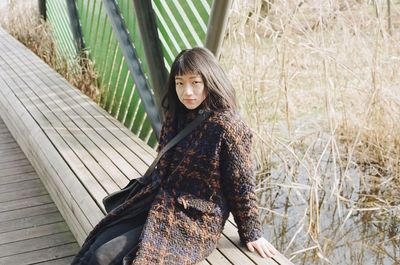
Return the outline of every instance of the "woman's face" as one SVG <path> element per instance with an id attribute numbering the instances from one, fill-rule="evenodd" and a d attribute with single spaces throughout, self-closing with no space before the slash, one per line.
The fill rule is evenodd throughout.
<path id="1" fill-rule="evenodd" d="M 187 74 L 183 75 L 176 75 L 175 78 L 176 92 L 181 103 L 188 109 L 194 109 L 198 107 L 205 99 L 207 95 L 205 90 L 204 83 L 201 76 L 197 74 Z"/>

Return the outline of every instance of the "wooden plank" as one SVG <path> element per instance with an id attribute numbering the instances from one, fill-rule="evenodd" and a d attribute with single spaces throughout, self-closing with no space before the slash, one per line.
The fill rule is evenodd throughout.
<path id="1" fill-rule="evenodd" d="M 42 183 L 41 183 L 40 179 L 34 179 L 32 180 L 28 180 L 16 183 L 5 184 L 0 186 L 0 193 L 15 192 L 15 191 L 24 190 L 30 188 L 35 188 L 42 187 Z"/>
<path id="2" fill-rule="evenodd" d="M 99 129 L 103 126 L 90 116 L 86 114 L 86 110 L 81 107 L 77 102 L 72 102 L 71 98 L 67 96 L 65 101 L 58 100 L 58 104 L 60 108 L 62 108 L 69 117 L 79 116 L 81 119 L 75 119 L 77 122 L 77 126 L 84 128 L 88 126 L 92 128 L 96 128 L 96 131 L 100 137 L 93 135 L 97 141 L 102 142 L 106 142 L 108 147 L 113 148 L 114 154 L 110 154 L 114 161 L 114 155 L 115 157 L 122 160 L 115 160 L 116 164 L 120 167 L 125 166 L 128 168 L 133 166 L 139 173 L 141 176 L 145 173 L 149 165 L 153 160 L 153 156 L 148 156 L 147 162 L 142 160 L 143 155 L 146 156 L 146 152 L 141 156 L 144 151 L 137 153 L 133 152 L 127 148 L 126 143 L 115 137 L 110 131 L 111 128 L 115 128 L 115 126 L 110 127 L 106 130 Z M 65 90 L 54 91 L 54 96 L 58 96 L 58 99 L 65 97 Z M 76 107 L 73 109 L 65 107 L 72 104 Z M 48 82 L 53 82 L 50 80 L 45 80 Z M 128 163 L 128 166 L 123 164 Z M 89 119 L 85 118 L 89 116 Z"/>
<path id="3" fill-rule="evenodd" d="M 79 110 L 79 117 L 84 119 L 87 123 L 91 121 L 96 120 L 97 117 L 113 119 L 114 122 L 112 127 L 117 127 L 121 129 L 125 129 L 126 136 L 130 136 L 133 141 L 142 147 L 142 150 L 133 153 L 142 153 L 144 151 L 150 154 L 149 160 L 147 163 L 151 162 L 154 156 L 155 152 L 141 140 L 135 136 L 126 128 L 118 121 L 113 118 L 105 111 L 98 106 L 86 96 L 75 88 L 70 84 L 64 80 L 60 80 L 63 78 L 53 71 L 50 73 L 42 69 L 42 74 L 35 72 L 35 77 L 43 77 L 47 85 L 49 85 L 48 81 L 53 81 L 56 86 L 52 85 L 52 91 L 62 96 L 62 100 L 69 104 L 69 100 L 73 101 L 74 110 L 78 110 L 77 106 L 90 106 L 92 110 L 95 110 L 95 112 L 91 112 L 86 108 L 85 108 L 92 117 L 86 115 L 82 115 Z M 27 70 L 31 69 L 37 66 L 25 60 L 24 61 Z M 105 129 L 110 128 L 100 121 L 94 128 L 100 128 L 97 126 L 101 126 Z M 65 89 L 68 85 L 71 89 Z M 57 74 L 56 78 L 52 77 Z M 65 97 L 64 94 L 69 96 Z M 115 140 L 115 137 L 111 138 Z M 79 103 L 78 105 L 75 103 Z M 87 117 L 88 119 L 84 118 Z"/>
<path id="4" fill-rule="evenodd" d="M 87 215 L 91 216 L 93 215 L 89 214 Z"/>
<path id="5" fill-rule="evenodd" d="M 119 187 L 125 186 L 129 179 L 126 176 L 133 178 L 139 177 L 146 171 L 148 166 L 139 159 L 134 160 L 130 165 L 114 148 L 124 149 L 124 145 L 121 143 L 117 146 L 112 146 L 99 136 L 107 132 L 96 128 L 96 131 L 75 112 L 79 111 L 79 106 L 72 105 L 73 109 L 63 101 L 59 99 L 55 92 L 51 90 L 45 91 L 46 84 L 35 76 L 31 77 L 38 80 L 38 85 L 29 92 L 25 91 L 26 96 L 30 98 L 37 107 L 41 106 L 52 110 L 52 112 L 47 115 L 53 116 L 48 120 L 63 124 L 81 143 L 75 143 L 74 149 L 78 149 L 83 146 L 96 158 L 97 163 L 103 166 L 104 170 L 109 170 L 109 174 L 118 176 L 117 173 L 121 170 L 124 175 L 119 176 Z M 34 91 L 38 91 L 42 90 L 40 98 Z M 43 95 L 47 95 L 52 98 L 43 100 Z M 132 153 L 128 160 L 132 160 L 132 157 L 138 157 Z M 35 83 L 32 79 L 29 86 L 33 86 Z M 94 176 L 102 176 L 98 173 L 95 173 Z M 67 117 L 66 113 L 67 113 L 74 118 Z M 85 161 L 84 162 L 86 166 L 90 160 Z M 56 100 L 58 105 L 51 101 Z M 142 174 L 138 173 L 136 169 L 140 171 Z M 69 138 L 67 142 L 71 142 Z M 134 168 L 131 164 L 135 165 Z M 38 109 L 43 109 L 42 107 Z M 105 183 L 105 181 L 100 182 Z M 111 190 L 115 191 L 116 189 Z"/>
<path id="6" fill-rule="evenodd" d="M 11 140 L 14 140 L 14 138 L 12 138 L 12 136 L 8 133 L 10 132 L 1 132 L 1 128 L 0 131 L 0 139 L 6 139 L 11 137 Z"/>
<path id="7" fill-rule="evenodd" d="M 63 127 L 63 124 L 54 122 L 54 124 L 48 124 L 49 128 L 45 129 L 47 135 L 42 135 L 42 140 L 48 142 L 50 139 L 52 145 L 56 145 L 58 149 L 63 151 L 62 158 L 60 161 L 66 160 L 69 165 L 74 165 L 70 168 L 76 173 L 72 174 L 74 179 L 74 175 L 78 175 L 86 187 L 91 187 L 89 192 L 99 203 L 107 194 L 96 180 L 87 169 L 85 166 L 71 149 L 68 145 L 68 143 L 73 141 L 73 137 L 69 138 L 67 142 L 63 140 L 57 132 L 58 129 L 53 129 Z M 19 99 L 25 106 L 29 111 L 34 118 L 42 116 L 37 107 L 33 104 L 32 104 L 28 98 L 24 98 L 20 96 Z M 13 85 L 18 86 L 19 90 L 23 84 L 19 85 L 12 80 L 9 80 L 11 86 Z M 81 198 L 83 194 L 76 193 L 74 197 L 78 200 L 82 200 Z M 46 115 L 51 116 L 51 112 L 49 109 Z M 42 127 L 47 125 L 41 124 Z M 67 166 L 65 163 L 63 167 Z M 37 141 L 40 139 L 36 139 Z"/>
<path id="8" fill-rule="evenodd" d="M 82 213 L 79 207 L 76 202 L 66 202 L 63 197 L 59 197 L 60 191 L 59 189 L 57 192 L 53 192 L 53 199 L 57 204 L 60 210 L 64 217 L 68 222 L 69 225 L 78 241 L 83 242 L 87 234 L 92 228 L 92 227 L 85 218 L 80 217 L 79 222 L 71 213 L 71 211 L 78 216 Z M 49 180 L 45 178 L 41 178 L 43 182 L 49 191 L 54 190 L 54 183 Z M 53 176 L 57 176 L 57 173 L 51 170 L 47 170 L 41 173 L 42 168 L 37 166 L 38 170 L 39 168 L 38 173 L 42 175 L 49 174 Z M 21 137 L 19 141 L 23 142 L 28 138 L 26 137 Z M 66 207 L 61 207 L 58 205 L 66 205 L 67 203 L 70 208 Z M 42 152 L 38 152 L 39 158 Z M 13 118 L 10 122 L 15 120 Z M 26 150 L 29 152 L 29 149 Z"/>
<path id="9" fill-rule="evenodd" d="M 60 211 L 68 223 L 79 243 L 82 243 L 86 236 L 91 230 L 94 227 L 88 221 L 84 215 L 77 202 L 69 200 L 68 202 L 59 194 L 63 192 L 59 188 L 55 188 L 59 179 L 47 178 L 42 178 L 43 182 L 49 191 L 53 194 L 53 198 L 60 210 Z M 25 120 L 21 123 L 30 128 L 32 139 L 37 139 L 35 133 L 41 131 L 36 129 L 35 124 L 28 114 L 27 116 L 25 111 L 19 112 L 20 108 L 15 109 L 15 104 L 10 104 L 7 106 L 11 106 L 14 108 L 11 114 L 21 113 L 17 116 L 14 116 L 14 118 L 8 119 L 8 124 L 13 126 L 16 135 L 21 135 L 21 131 L 23 132 L 27 131 L 19 129 L 16 125 L 11 125 L 20 117 Z M 49 175 L 54 176 L 58 176 L 58 173 L 54 171 L 53 167 L 43 169 L 41 164 L 35 167 L 38 169 L 38 173 L 42 176 Z M 31 149 L 36 143 L 32 141 L 27 143 L 26 140 L 30 138 L 25 136 L 19 136 L 19 141 L 24 146 L 28 147 L 25 152 L 32 156 Z M 46 161 L 45 153 L 51 153 L 47 150 L 43 150 L 43 144 L 41 149 L 37 149 L 38 151 L 35 156 L 38 156 L 41 161 Z M 66 171 L 64 170 L 63 178 L 66 179 Z M 32 160 L 34 165 L 36 160 Z M 8 90 L 8 93 L 13 93 Z M 12 96 L 14 94 L 7 94 Z M 2 107 L 1 103 L 0 107 Z"/>
<path id="10" fill-rule="evenodd" d="M 236 227 L 233 220 L 232 215 L 228 220 L 225 225 L 224 234 L 239 248 L 248 256 L 254 261 L 258 264 L 271 264 L 264 261 L 267 261 L 257 254 L 249 251 L 242 245 L 240 243 L 239 235 L 238 235 Z M 288 265 L 292 265 L 294 264 L 290 261 L 284 256 L 279 252 L 271 259 L 274 260 L 277 264 Z"/>
<path id="11" fill-rule="evenodd" d="M 30 188 L 16 192 L 5 192 L 0 194 L 0 202 L 5 204 L 6 203 L 12 204 L 12 202 L 17 201 L 28 200 L 31 198 L 49 194 L 48 193 L 44 186 L 40 186 L 38 187 Z"/>
<path id="12" fill-rule="evenodd" d="M 39 86 L 39 88 L 42 87 L 46 87 L 44 86 Z M 128 158 L 131 157 L 133 156 L 128 156 Z M 90 120 L 92 120 L 91 118 Z M 125 182 L 124 184 L 126 184 Z M 51 94 L 51 93 L 50 92 L 50 94 Z M 74 107 L 74 109 L 75 109 L 75 108 Z M 115 137 L 114 138 L 115 140 Z M 136 162 L 136 164 L 137 164 L 137 163 Z M 144 172 L 144 169 L 143 170 Z"/>
<path id="13" fill-rule="evenodd" d="M 9 135 L 10 135 L 8 131 L 6 126 L 3 124 L 4 125 L 0 125 L 0 138 L 3 138 Z"/>
<path id="14" fill-rule="evenodd" d="M 91 139 L 86 136 L 78 127 L 71 123 L 67 123 L 63 124 L 53 113 L 49 112 L 44 114 L 54 126 L 59 135 L 69 146 L 70 150 L 63 149 L 59 149 L 61 154 L 67 162 L 74 169 L 76 165 L 82 164 L 87 167 L 92 176 L 83 178 L 81 182 L 85 183 L 85 180 L 90 178 L 99 180 L 98 186 L 101 182 L 102 187 L 108 192 L 102 194 L 99 201 L 108 193 L 110 193 L 122 187 L 127 184 L 129 180 L 111 160 L 110 158 L 106 157 L 102 151 L 93 143 Z M 34 102 L 35 106 L 39 109 L 45 109 L 46 107 L 36 99 L 36 103 Z M 111 178 L 110 175 L 114 175 L 119 181 L 120 185 L 118 187 Z M 134 175 L 139 176 L 137 172 L 131 168 L 130 175 Z M 84 173 L 75 173 L 79 177 L 84 176 Z M 90 187 L 91 191 L 95 191 L 95 187 L 91 184 Z M 31 100 L 35 100 L 34 95 L 30 96 Z M 58 148 L 59 141 L 54 142 Z"/>
<path id="15" fill-rule="evenodd" d="M 29 180 L 35 179 L 39 179 L 39 178 L 36 172 L 31 172 L 29 173 L 17 174 L 9 176 L 0 176 L 0 185 L 6 184 L 19 182 Z"/>
<path id="16" fill-rule="evenodd" d="M 0 123 L 1 121 L 0 128 L 0 138 L 8 136 L 11 136 L 12 137 L 7 129 L 7 127 L 3 120 L 0 117 Z"/>
<path id="17" fill-rule="evenodd" d="M 91 170 L 96 170 L 94 175 L 100 177 L 107 174 L 99 171 L 98 163 L 102 164 L 105 160 L 108 163 L 102 167 L 110 170 L 110 175 L 118 176 L 119 168 L 115 167 L 110 159 L 105 157 L 102 152 L 92 152 L 92 154 L 96 159 L 95 164 L 91 155 L 85 153 L 78 156 L 82 158 L 87 157 L 85 164 L 87 166 L 92 166 Z M 81 152 L 88 150 L 94 150 L 98 149 L 96 145 L 92 144 L 91 138 L 97 138 L 94 134 L 89 138 L 84 135 L 84 133 L 75 133 L 80 141 L 79 143 L 69 134 L 67 129 L 62 131 L 61 136 L 68 137 L 66 141 L 73 144 L 75 150 L 80 149 L 84 146 L 87 150 L 81 150 Z M 45 108 L 43 114 L 52 122 L 58 125 L 57 127 L 61 127 L 64 125 L 52 114 L 57 112 L 57 108 L 51 108 L 52 111 L 44 105 L 41 99 L 36 96 L 32 90 L 28 95 L 26 90 L 22 90 L 26 97 L 32 102 L 32 107 L 35 106 L 41 109 Z M 110 193 L 127 184 L 128 180 L 126 176 L 121 175 L 120 178 L 121 179 L 119 187 L 116 186 L 105 179 L 100 179 L 99 182 L 105 184 L 108 191 Z M 126 168 L 125 173 L 131 176 L 136 177 L 141 176 L 130 166 Z M 79 128 L 70 122 L 66 127 L 79 132 Z M 99 146 L 104 146 L 105 150 L 115 150 L 109 146 L 107 146 L 104 142 L 99 144 Z M 113 157 L 113 161 L 118 159 L 118 154 L 115 152 L 108 156 Z M 119 167 L 124 163 L 127 165 L 125 160 L 120 160 Z M 25 96 L 17 93 L 18 97 L 22 100 Z M 18 86 L 23 87 L 24 83 L 19 83 Z M 46 95 L 53 94 L 50 90 Z M 36 89 L 37 90 L 41 89 L 39 85 Z M 25 106 L 29 106 L 29 103 L 25 103 Z M 73 165 L 77 163 L 69 163 Z M 80 176 L 83 174 L 78 174 L 76 175 Z M 31 85 L 35 83 L 30 82 Z M 49 100 L 45 100 L 46 103 Z M 75 119 L 79 121 L 79 118 Z M 94 188 L 90 189 L 94 191 Z"/>
<path id="18" fill-rule="evenodd" d="M 224 234 L 226 235 L 236 248 L 239 248 L 243 253 L 257 264 L 274 265 L 279 264 L 275 262 L 275 260 L 269 258 L 267 259 L 261 257 L 256 251 L 253 253 L 247 250 L 247 248 L 240 243 L 239 235 L 238 234 L 236 230 L 232 225 L 231 223 L 227 221 L 225 225 Z"/>
<path id="19" fill-rule="evenodd" d="M 207 258 L 208 261 L 212 264 L 224 265 L 228 265 L 233 264 L 224 256 L 223 256 L 219 249 L 215 249 Z"/>
<path id="20" fill-rule="evenodd" d="M 13 143 L 10 143 L 6 145 L 1 145 L 0 147 L 0 151 L 5 151 L 7 150 L 19 148 L 18 144 L 15 142 L 11 142 Z"/>
<path id="21" fill-rule="evenodd" d="M 12 109 L 11 113 L 15 116 L 7 121 L 9 125 L 14 124 L 13 127 L 15 135 L 20 135 L 17 140 L 21 145 L 25 147 L 25 153 L 33 157 L 31 161 L 41 176 L 50 175 L 54 178 L 52 179 L 41 178 L 48 190 L 53 190 L 53 198 L 55 201 L 64 217 L 68 222 L 74 234 L 77 238 L 78 242 L 83 242 L 86 233 L 90 231 L 93 226 L 86 222 L 84 217 L 80 217 L 78 221 L 74 216 L 84 215 L 80 207 L 84 207 L 92 199 L 85 199 L 80 202 L 74 202 L 69 191 L 65 192 L 62 183 L 65 181 L 69 182 L 70 188 L 75 192 L 86 193 L 80 191 L 81 184 L 74 186 L 75 178 L 69 178 L 69 174 L 70 170 L 60 163 L 56 153 L 52 150 L 47 150 L 53 146 L 45 143 L 45 136 L 40 134 L 41 130 L 37 130 L 37 124 L 25 110 L 19 101 L 11 91 L 4 89 L 0 91 L 3 95 L 2 99 L 4 103 L 0 107 L 8 106 Z M 22 136 L 26 130 L 19 129 L 18 124 L 22 124 L 29 127 L 32 137 Z M 41 163 L 39 166 L 33 158 L 40 159 Z M 30 150 L 36 148 L 37 152 L 34 156 Z M 58 201 L 55 197 L 59 196 L 60 191 L 63 196 Z M 63 175 L 63 180 L 54 177 L 61 174 Z M 71 209 L 67 208 L 63 209 L 62 205 L 68 205 Z M 52 156 L 46 157 L 45 153 L 52 153 Z M 87 206 L 92 209 L 97 209 L 97 206 Z M 92 214 L 90 218 L 96 218 L 96 214 Z M 92 223 L 96 223 L 102 218 L 100 217 Z M 24 121 L 17 121 L 19 116 Z M 53 188 L 56 183 L 57 189 Z M 11 112 L 5 109 L 4 112 Z M 45 163 L 50 159 L 49 164 Z M 37 142 L 38 138 L 42 141 Z M 49 168 L 45 165 L 51 165 Z M 30 142 L 24 142 L 30 140 Z M 57 172 L 52 171 L 57 170 Z"/>
<path id="22" fill-rule="evenodd" d="M 93 228 L 93 226 L 85 215 L 85 214 L 79 206 L 75 200 L 68 200 L 61 196 L 59 191 L 51 181 L 45 184 L 54 201 L 57 202 L 57 206 L 62 215 L 67 222 L 69 227 L 73 233 L 79 244 L 82 244 L 88 234 Z"/>
<path id="23" fill-rule="evenodd" d="M 8 129 L 5 125 L 3 121 L 1 120 L 2 121 L 2 125 L 0 127 L 0 134 L 7 133 L 9 133 Z"/>
<path id="24" fill-rule="evenodd" d="M 111 134 L 110 139 L 119 139 L 121 144 L 123 142 L 130 151 L 126 151 L 128 155 L 131 152 L 135 154 L 141 154 L 141 158 L 146 163 L 150 165 L 156 155 L 155 151 L 136 136 L 124 126 L 116 119 L 110 115 L 103 109 L 84 95 L 82 92 L 73 87 L 65 80 L 60 80 L 57 73 L 46 74 L 54 84 L 59 84 L 59 87 L 70 86 L 72 89 L 62 89 L 59 94 L 65 96 L 65 101 L 69 104 L 77 104 L 86 110 L 87 115 L 84 115 L 87 121 L 91 123 L 94 128 L 103 128 Z M 110 142 L 111 145 L 115 146 L 114 144 Z M 124 155 L 125 151 L 120 154 Z M 116 128 L 112 130 L 108 128 Z"/>
<path id="25" fill-rule="evenodd" d="M 9 135 L 10 134 L 7 128 L 7 127 L 2 128 L 1 126 L 0 128 L 0 137 L 2 137 L 6 135 Z"/>
<path id="26" fill-rule="evenodd" d="M 72 151 L 77 154 L 82 163 L 87 167 L 95 178 L 103 185 L 105 190 L 110 193 L 124 186 L 128 183 L 129 179 L 122 171 L 119 167 L 118 163 L 114 162 L 108 157 L 103 152 L 97 145 L 98 145 L 111 150 L 112 148 L 103 143 L 95 143 L 91 140 L 96 139 L 95 135 L 91 135 L 93 139 L 91 139 L 79 128 L 75 124 L 68 122 L 61 123 L 54 115 L 48 119 L 53 123 L 58 125 L 57 133 L 68 143 Z M 136 177 L 140 177 L 139 173 L 131 167 L 127 172 L 129 176 Z M 63 155 L 68 159 L 69 157 L 64 154 Z M 115 183 L 114 180 L 116 180 L 118 187 Z M 77 176 L 81 176 L 81 174 L 77 174 Z M 36 104 L 37 106 L 41 104 Z M 91 129 L 86 130 L 90 131 Z M 75 163 L 71 165 L 77 164 Z"/>
<path id="27" fill-rule="evenodd" d="M 24 157 L 22 159 L 11 161 L 7 161 L 0 163 L 0 168 L 3 170 L 10 169 L 18 167 L 30 165 L 29 161 Z"/>
<path id="28" fill-rule="evenodd" d="M 3 221 L 8 221 L 26 217 L 29 217 L 43 214 L 57 212 L 58 210 L 55 204 L 53 203 L 49 203 L 42 205 L 36 206 L 5 212 L 1 212 L 0 215 L 0 220 Z"/>
<path id="29" fill-rule="evenodd" d="M 10 176 L 11 176 L 15 174 L 21 174 L 34 172 L 34 167 L 33 169 L 32 165 L 25 165 L 23 166 L 11 168 L 8 168 L 4 169 L 0 168 L 0 176 L 5 176 L 3 177 Z"/>
<path id="30" fill-rule="evenodd" d="M 225 235 L 222 235 L 218 243 L 217 247 L 220 251 L 232 264 L 239 265 L 254 265 L 254 263 L 242 252 L 228 239 L 227 239 Z"/>
<path id="31" fill-rule="evenodd" d="M 59 222 L 57 223 L 49 224 L 41 226 L 30 228 L 23 229 L 15 231 L 5 232 L 7 233 L 2 233 L 0 239 L 0 245 L 2 244 L 6 244 L 19 241 L 35 238 L 48 235 L 69 231 L 67 224 L 64 222 Z"/>
<path id="32" fill-rule="evenodd" d="M 1 149 L 0 150 L 0 157 L 7 156 L 22 154 L 23 154 L 22 150 L 18 147 L 20 146 L 16 146 L 15 148 Z"/>
<path id="33" fill-rule="evenodd" d="M 94 216 L 93 215 L 93 214 L 88 214 L 89 218 Z M 93 209 L 97 209 L 97 207 L 93 207 L 92 209 L 95 210 Z M 70 202 L 66 203 L 69 205 L 70 205 Z M 84 200 L 85 203 L 87 200 Z M 82 237 L 81 240 L 83 240 Z M 98 221 L 97 219 L 97 221 L 96 224 Z M 75 211 L 74 210 L 74 212 L 75 212 Z M 67 217 L 68 217 L 68 216 L 67 215 Z"/>
<path id="34" fill-rule="evenodd" d="M 63 219 L 61 215 L 58 211 L 56 212 L 43 214 L 29 217 L 21 218 L 17 220 L 5 221 L 1 221 L 0 224 L 0 233 L 8 232 L 22 229 L 32 227 L 59 222 L 64 220 Z"/>
<path id="35" fill-rule="evenodd" d="M 52 202 L 51 197 L 48 195 L 40 195 L 42 196 L 31 197 L 28 199 L 24 199 L 16 200 L 5 202 L 0 202 L 0 213 L 3 212 L 15 210 L 35 206 L 46 204 Z"/>
<path id="36" fill-rule="evenodd" d="M 83 112 L 85 112 L 76 102 L 73 109 L 69 107 L 69 104 L 60 99 L 62 96 L 59 91 L 53 91 L 47 95 L 53 96 L 53 102 L 49 101 L 49 108 L 54 110 L 54 112 L 64 124 L 70 128 L 87 128 L 84 132 L 90 140 L 91 138 L 95 144 L 99 146 L 106 156 L 110 159 L 112 158 L 112 162 L 116 164 L 119 169 L 127 176 L 131 176 L 133 178 L 142 176 L 148 168 L 148 164 L 144 163 L 137 154 L 130 152 L 126 146 L 116 138 L 112 136 L 109 130 L 102 130 L 94 124 L 93 119 L 84 120 L 85 116 Z M 122 157 L 121 152 L 129 152 L 129 155 Z M 39 85 L 39 87 L 45 90 L 45 85 Z M 43 82 L 39 79 L 39 84 Z M 113 141 L 114 139 L 114 143 L 108 143 Z M 131 172 L 133 168 L 135 172 Z M 72 119 L 74 123 L 71 123 Z"/>
<path id="37" fill-rule="evenodd" d="M 71 256 L 58 259 L 51 260 L 43 262 L 37 263 L 35 264 L 38 265 L 70 265 L 75 255 Z"/>
<path id="38" fill-rule="evenodd" d="M 20 160 L 25 158 L 26 159 L 24 152 L 23 153 L 21 149 L 7 149 L 9 150 L 1 151 L 0 152 L 0 163 L 8 162 L 11 161 Z"/>
<path id="39" fill-rule="evenodd" d="M 22 253 L 17 255 L 8 256 L 0 258 L 0 264 L 21 264 L 19 265 L 29 264 L 46 261 L 50 259 L 55 259 L 61 257 L 70 256 L 76 253 L 79 249 L 79 245 L 76 243 L 67 243 L 69 244 L 62 245 L 40 250 L 38 250 L 26 253 Z"/>
<path id="40" fill-rule="evenodd" d="M 13 137 L 8 133 L 6 134 L 2 133 L 4 134 L 0 134 L 0 144 L 4 142 L 11 142 L 15 141 Z"/>
<path id="41" fill-rule="evenodd" d="M 132 134 L 130 130 L 124 126 L 116 119 L 110 115 L 109 115 L 107 111 L 100 107 L 96 103 L 91 100 L 79 90 L 74 87 L 64 78 L 58 73 L 54 71 L 49 72 L 51 73 L 47 73 L 47 76 L 54 81 L 54 83 L 62 87 L 71 87 L 74 89 L 66 89 L 65 91 L 69 96 L 69 98 L 77 102 L 89 112 L 95 118 L 97 117 L 106 118 L 116 127 L 120 128 L 123 132 L 123 133 L 132 138 L 133 141 L 139 146 L 151 154 L 155 151 L 136 136 Z M 100 124 L 106 124 L 99 120 L 98 120 Z M 41 71 L 45 72 L 44 70 Z"/>
<path id="42" fill-rule="evenodd" d="M 72 177 L 79 176 L 80 180 L 86 187 L 90 187 L 89 193 L 99 202 L 107 195 L 100 183 L 96 180 L 91 173 L 81 161 L 77 155 L 73 151 L 68 144 L 74 141 L 73 136 L 70 136 L 66 142 L 57 132 L 61 131 L 61 129 L 53 129 L 53 127 L 49 127 L 46 131 L 47 136 L 56 147 L 62 150 L 62 162 L 65 163 L 64 160 L 66 160 L 66 164 L 58 163 L 64 167 L 68 165 L 73 171 Z M 83 200 L 81 193 L 75 193 L 74 198 L 79 201 Z M 58 128 L 63 126 L 58 123 L 53 125 Z M 37 109 L 33 109 L 29 112 L 34 113 L 38 111 Z M 110 183 L 106 182 L 105 188 L 109 188 Z M 115 187 L 111 190 L 117 189 Z M 91 213 L 90 209 L 88 212 Z"/>
<path id="43" fill-rule="evenodd" d="M 14 142 L 14 141 L 13 137 L 12 139 L 0 139 L 0 145 L 6 144 Z"/>
<path id="44" fill-rule="evenodd" d="M 76 242 L 74 236 L 69 232 L 63 232 L 34 238 L 0 245 L 0 257 L 10 256 L 18 254 L 37 250 L 70 243 Z"/>

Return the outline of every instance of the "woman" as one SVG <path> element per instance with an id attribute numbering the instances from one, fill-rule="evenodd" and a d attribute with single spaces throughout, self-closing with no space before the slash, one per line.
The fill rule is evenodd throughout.
<path id="1" fill-rule="evenodd" d="M 172 65 L 168 83 L 168 91 L 162 102 L 165 109 L 166 116 L 161 133 L 159 147 L 159 151 L 181 130 L 198 115 L 203 111 L 211 111 L 211 115 L 192 132 L 161 158 L 152 176 L 151 184 L 111 212 L 92 230 L 72 264 L 121 264 L 125 265 L 162 264 L 195 264 L 206 258 L 215 248 L 230 212 L 232 212 L 237 225 L 240 238 L 250 251 L 257 251 L 262 257 L 270 257 L 276 253 L 275 248 L 263 238 L 254 191 L 253 173 L 251 169 L 250 150 L 252 133 L 236 113 L 236 102 L 234 90 L 226 75 L 211 52 L 204 48 L 194 48 L 180 52 Z M 130 219 L 130 206 L 143 202 L 143 198 L 150 193 L 156 194 L 149 210 Z"/>

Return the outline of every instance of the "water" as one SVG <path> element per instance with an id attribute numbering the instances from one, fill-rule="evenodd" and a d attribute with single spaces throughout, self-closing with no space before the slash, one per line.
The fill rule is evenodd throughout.
<path id="1" fill-rule="evenodd" d="M 286 165 L 276 157 L 272 157 L 270 174 L 265 177 L 265 182 L 260 188 L 265 190 L 261 194 L 262 204 L 269 210 L 262 210 L 261 214 L 266 224 L 264 229 L 266 238 L 276 245 L 278 249 L 296 264 L 400 264 L 400 193 L 391 175 L 383 175 L 389 172 L 379 172 L 378 166 L 370 165 L 362 168 L 354 162 L 350 167 L 341 166 L 333 161 L 334 154 L 326 151 L 322 158 L 317 155 L 303 159 L 301 163 L 286 160 Z M 323 143 L 310 153 L 319 154 L 323 152 Z"/>

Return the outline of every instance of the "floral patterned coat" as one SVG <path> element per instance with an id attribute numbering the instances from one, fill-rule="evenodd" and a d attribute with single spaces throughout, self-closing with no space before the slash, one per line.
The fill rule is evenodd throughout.
<path id="1" fill-rule="evenodd" d="M 240 238 L 243 243 L 256 240 L 262 235 L 255 195 L 253 175 L 250 153 L 252 135 L 249 129 L 237 114 L 227 111 L 215 112 L 198 126 L 195 130 L 181 141 L 161 158 L 154 172 L 152 185 L 111 212 L 94 228 L 87 238 L 83 247 L 87 247 L 94 238 L 104 226 L 120 217 L 129 210 L 129 206 L 140 201 L 142 195 L 153 190 L 157 187 L 156 195 L 151 207 L 141 235 L 138 249 L 133 250 L 124 257 L 123 265 L 166 264 L 195 264 L 206 258 L 215 248 L 231 211 L 237 224 Z M 167 112 L 160 138 L 159 150 L 176 135 L 171 123 L 171 117 Z M 194 119 L 197 114 L 197 110 L 188 112 L 186 116 L 186 124 Z"/>

